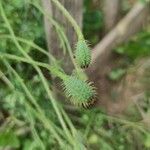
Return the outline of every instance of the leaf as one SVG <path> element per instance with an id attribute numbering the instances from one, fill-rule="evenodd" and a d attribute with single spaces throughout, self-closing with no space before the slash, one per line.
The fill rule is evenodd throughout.
<path id="1" fill-rule="evenodd" d="M 148 148 L 150 148 L 150 134 L 147 134 L 146 139 L 144 143 L 144 145 Z"/>
<path id="2" fill-rule="evenodd" d="M 109 79 L 113 80 L 114 81 L 121 79 L 124 74 L 125 74 L 126 70 L 121 68 L 117 68 L 119 69 L 116 69 L 110 72 L 109 76 L 108 74 Z"/>
<path id="3" fill-rule="evenodd" d="M 9 146 L 13 148 L 18 148 L 20 145 L 19 139 L 18 138 L 13 131 L 9 130 L 5 131 L 7 130 L 3 131 L 0 133 L 0 147 L 4 147 Z"/>

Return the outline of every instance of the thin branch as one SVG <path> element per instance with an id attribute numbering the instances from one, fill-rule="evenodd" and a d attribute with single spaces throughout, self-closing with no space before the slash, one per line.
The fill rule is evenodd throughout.
<path id="1" fill-rule="evenodd" d="M 52 24 L 50 23 L 46 17 L 44 17 L 44 24 L 45 28 L 43 29 L 45 29 L 45 33 L 47 42 L 47 46 L 50 53 L 51 51 L 51 35 L 52 31 L 51 33 L 52 28 Z M 51 1 L 49 0 L 41 0 L 41 2 L 46 13 L 50 15 L 51 17 L 52 15 L 52 8 Z"/>
<path id="2" fill-rule="evenodd" d="M 104 15 L 105 29 L 105 33 L 111 30 L 116 24 L 117 23 L 120 16 L 121 5 L 121 1 L 119 0 L 110 0 L 112 1 L 108 0 L 104 0 L 103 5 L 104 5 L 103 8 Z"/>
<path id="3" fill-rule="evenodd" d="M 117 24 L 115 28 L 111 31 L 102 39 L 100 43 L 97 44 L 93 50 L 92 55 L 92 62 L 91 67 L 86 72 L 90 74 L 96 71 L 97 69 L 102 68 L 103 64 L 105 64 L 106 60 L 108 60 L 112 50 L 113 49 L 120 44 L 124 42 L 140 30 L 142 29 L 143 23 L 149 15 L 149 2 L 146 4 L 139 2 L 137 2 L 126 16 Z"/>

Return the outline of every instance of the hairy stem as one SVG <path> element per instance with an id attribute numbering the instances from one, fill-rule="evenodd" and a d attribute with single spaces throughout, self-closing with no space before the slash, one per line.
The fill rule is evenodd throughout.
<path id="1" fill-rule="evenodd" d="M 64 15 L 68 20 L 74 28 L 75 32 L 76 31 L 78 38 L 79 39 L 83 40 L 84 38 L 83 34 L 82 33 L 80 28 L 74 19 L 69 13 L 58 0 L 51 0 L 56 6 L 56 8 L 57 6 L 59 10 L 62 11 L 62 12 Z"/>
<path id="2" fill-rule="evenodd" d="M 72 143 L 73 140 L 69 132 L 69 130 L 68 130 L 64 121 L 62 118 L 62 116 L 58 108 L 58 106 L 55 100 L 50 92 L 49 88 L 44 76 L 41 71 L 37 66 L 33 64 L 33 66 L 36 70 L 38 73 L 45 88 L 49 97 L 53 107 L 57 115 L 61 125 L 62 125 L 63 129 L 65 133 L 68 138 L 68 141 Z M 2 18 L 3 18 L 10 33 L 16 46 L 21 53 L 29 60 L 32 61 L 32 58 L 25 52 L 16 39 L 14 32 L 7 18 L 3 9 L 1 1 L 0 2 L 0 9 Z"/>

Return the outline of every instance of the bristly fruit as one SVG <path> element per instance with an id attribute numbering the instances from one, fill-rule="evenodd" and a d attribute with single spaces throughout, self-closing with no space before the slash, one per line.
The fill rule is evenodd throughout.
<path id="1" fill-rule="evenodd" d="M 91 52 L 89 47 L 86 41 L 84 40 L 79 40 L 77 43 L 76 47 L 75 54 L 76 63 L 82 68 L 87 68 L 89 65 L 91 61 Z"/>
<path id="2" fill-rule="evenodd" d="M 69 76 L 69 77 L 64 80 L 63 79 L 63 84 L 65 92 L 67 97 L 69 97 L 72 103 L 79 106 L 87 107 L 92 104 L 95 100 L 96 96 L 96 92 L 94 87 L 89 83 L 83 81 L 74 76 Z"/>

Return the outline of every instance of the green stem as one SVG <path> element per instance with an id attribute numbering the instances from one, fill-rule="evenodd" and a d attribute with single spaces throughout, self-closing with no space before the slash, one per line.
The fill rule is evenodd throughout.
<path id="1" fill-rule="evenodd" d="M 55 27 L 57 32 L 58 32 L 58 36 L 63 39 L 59 39 L 65 42 L 66 46 L 67 49 L 72 62 L 79 77 L 84 80 L 87 80 L 87 76 L 86 76 L 81 68 L 79 68 L 75 61 L 75 58 L 74 60 L 72 50 L 66 35 L 63 30 L 61 26 L 51 17 L 53 16 L 51 16 L 44 11 L 41 7 L 34 3 L 30 2 L 30 4 L 37 8 L 46 18 L 47 16 L 48 21 Z"/>
<path id="2" fill-rule="evenodd" d="M 3 58 L 8 59 L 18 61 L 24 62 L 32 65 L 35 65 L 45 68 L 51 72 L 51 74 L 57 77 L 58 77 L 63 80 L 66 79 L 67 75 L 66 75 L 57 69 L 57 67 L 48 65 L 49 64 L 38 62 L 39 61 L 29 60 L 25 58 L 10 54 L 5 53 L 1 53 L 0 51 L 0 59 L 5 59 Z"/>
<path id="3" fill-rule="evenodd" d="M 46 91 L 49 97 L 49 99 L 50 99 L 55 110 L 59 120 L 64 130 L 64 131 L 68 138 L 68 140 L 72 145 L 74 143 L 71 135 L 64 121 L 58 106 L 55 100 L 51 91 L 50 90 L 47 82 L 41 71 L 39 69 L 37 70 L 40 77 L 42 81 Z"/>
<path id="4" fill-rule="evenodd" d="M 52 60 L 52 62 L 56 62 L 56 61 L 55 57 L 42 48 L 37 45 L 31 41 L 29 41 L 25 39 L 20 37 L 16 37 L 16 38 L 18 41 L 28 45 L 36 49 L 40 52 L 44 54 L 49 57 L 50 60 Z M 10 35 L 4 34 L 0 34 L 0 38 L 1 38 L 4 39 L 2 38 L 12 39 L 12 36 Z"/>
<path id="5" fill-rule="evenodd" d="M 38 134 L 36 129 L 35 126 L 35 120 L 33 118 L 31 111 L 29 107 L 28 106 L 26 112 L 27 110 L 27 116 L 28 114 L 27 118 L 29 121 L 31 130 L 33 137 L 37 143 L 40 148 L 41 146 L 41 150 L 45 150 L 45 148 L 46 150 L 45 145 Z"/>
<path id="6" fill-rule="evenodd" d="M 33 66 L 36 70 L 38 73 L 45 88 L 49 97 L 53 107 L 57 115 L 61 125 L 64 131 L 68 138 L 68 141 L 72 143 L 70 144 L 74 144 L 72 142 L 73 140 L 70 134 L 68 129 L 67 128 L 65 123 L 62 118 L 62 116 L 57 106 L 57 104 L 55 100 L 50 92 L 49 87 L 46 81 L 44 76 L 41 71 L 37 66 L 33 64 Z M 0 9 L 2 18 L 3 18 L 10 33 L 16 46 L 21 53 L 29 60 L 32 61 L 32 58 L 25 52 L 16 39 L 15 35 L 11 26 L 10 25 L 8 20 L 3 9 L 1 1 L 0 2 Z M 61 75 L 62 77 L 62 74 Z"/>
<path id="7" fill-rule="evenodd" d="M 41 120 L 44 124 L 46 127 L 47 128 L 49 129 L 51 133 L 53 133 L 55 137 L 62 146 L 62 142 L 63 143 L 61 139 L 55 130 L 50 126 L 49 127 L 50 119 L 48 122 L 43 111 L 39 106 L 37 102 L 28 89 L 24 83 L 23 80 L 18 74 L 9 64 L 7 61 L 4 61 L 5 64 L 9 70 L 11 70 L 16 77 L 20 83 L 21 86 L 25 92 L 27 96 L 31 102 L 36 108 L 38 110 L 39 114 L 38 114 Z M 26 103 L 25 103 L 28 107 L 30 105 Z"/>
<path id="8" fill-rule="evenodd" d="M 36 104 L 32 101 L 34 100 L 36 103 L 36 101 L 32 95 L 30 92 L 28 91 L 30 90 L 26 91 L 27 88 L 23 81 L 16 71 L 8 64 L 6 60 L 4 62 L 5 64 L 13 73 L 20 82 L 21 87 L 22 87 L 27 95 L 27 96 L 31 102 L 32 103 L 34 104 L 38 111 L 37 111 L 33 108 L 32 108 L 28 102 L 28 100 L 25 104 L 25 105 L 27 108 L 31 108 L 30 109 L 39 120 L 40 121 L 41 121 L 46 129 L 50 130 L 50 133 L 53 133 L 52 131 L 54 131 L 54 134 L 55 138 L 57 139 L 61 146 L 62 144 L 63 146 L 63 143 L 61 139 L 57 133 L 57 132 L 65 138 L 64 133 L 63 135 L 62 130 L 57 127 L 55 127 L 57 126 L 52 123 L 54 122 L 52 122 L 46 118 L 43 110 L 38 108 L 37 107 L 38 104 Z M 10 80 L 6 77 L 9 82 L 12 85 L 8 87 L 12 90 L 15 89 L 14 85 L 12 84 Z M 32 96 L 32 100 L 31 97 L 31 95 Z"/>
<path id="9" fill-rule="evenodd" d="M 80 29 L 80 28 L 74 19 L 69 13 L 58 0 L 51 0 L 56 6 L 56 8 L 57 6 L 59 10 L 61 10 L 64 15 L 72 25 L 73 26 L 75 31 L 76 31 L 78 38 L 78 40 L 83 40 L 84 38 L 84 37 Z"/>
<path id="10" fill-rule="evenodd" d="M 11 90 L 15 89 L 14 88 L 13 84 L 12 84 L 2 71 L 0 69 L 0 79 L 1 79 L 8 85 Z"/>
<path id="11" fill-rule="evenodd" d="M 118 122 L 122 124 L 125 124 L 129 126 L 137 129 L 143 131 L 141 132 L 146 133 L 145 129 L 138 123 L 137 122 L 133 122 L 116 117 L 110 116 L 109 116 L 105 114 L 100 114 L 106 118 L 106 119 L 111 120 Z"/>
<path id="12" fill-rule="evenodd" d="M 65 40 L 64 41 L 66 45 L 66 47 L 70 56 L 72 62 L 74 66 L 78 73 L 79 71 L 78 72 L 79 69 L 73 57 L 73 55 L 70 45 L 66 36 L 63 30 L 57 22 L 48 14 L 41 8 L 37 5 L 31 2 L 31 4 L 35 7 L 45 16 L 46 16 L 49 22 L 53 24 L 52 25 L 56 28 L 57 33 L 58 31 L 58 36 L 62 38 L 61 40 Z"/>

